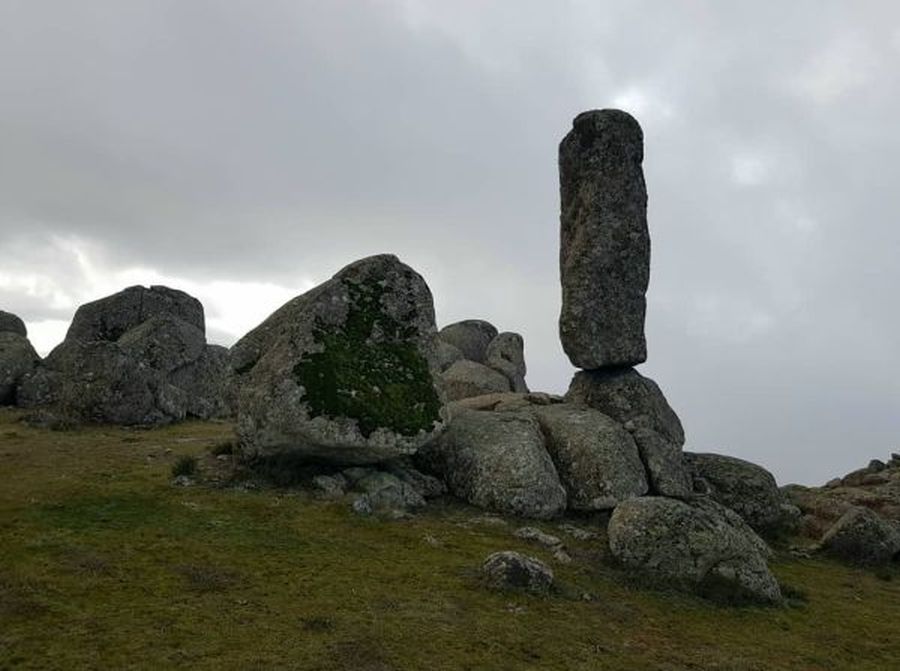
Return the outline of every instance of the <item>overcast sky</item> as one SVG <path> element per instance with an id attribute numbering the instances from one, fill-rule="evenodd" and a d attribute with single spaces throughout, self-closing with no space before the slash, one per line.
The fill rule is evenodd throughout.
<path id="1" fill-rule="evenodd" d="M 900 3 L 890 1 L 639 2 L 309 1 L 0 1 L 0 306 L 25 318 L 37 348 L 45 353 L 61 339 L 77 305 L 133 284 L 163 283 L 187 290 L 205 302 L 210 339 L 228 345 L 280 305 L 359 257 L 393 251 L 425 276 L 435 296 L 439 325 L 474 316 L 524 334 L 531 388 L 562 392 L 573 372 L 558 343 L 558 143 L 578 111 L 617 106 L 634 114 L 644 127 L 652 258 L 647 327 L 649 360 L 640 370 L 658 381 L 686 426 L 689 450 L 731 453 L 769 466 L 781 481 L 822 482 L 900 447 L 900 313 Z"/>

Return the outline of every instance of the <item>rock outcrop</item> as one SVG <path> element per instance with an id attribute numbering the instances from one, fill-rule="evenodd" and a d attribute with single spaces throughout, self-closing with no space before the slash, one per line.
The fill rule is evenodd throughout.
<path id="1" fill-rule="evenodd" d="M 561 484 L 554 464 L 545 448 L 543 435 L 536 419 L 527 411 L 500 412 L 472 410 L 451 405 L 449 426 L 442 436 L 421 448 L 416 456 L 417 466 L 445 480 L 451 493 L 476 506 L 509 514 L 544 519 L 559 516 L 566 509 L 566 492 Z"/>
<path id="2" fill-rule="evenodd" d="M 864 507 L 872 510 L 884 519 L 900 523 L 900 454 L 892 455 L 887 462 L 874 460 L 866 467 L 852 472 L 841 478 L 836 478 L 822 487 L 807 487 L 799 485 L 786 485 L 782 490 L 789 502 L 797 506 L 802 514 L 802 532 L 810 538 L 819 539 L 847 512 L 855 507 Z"/>
<path id="3" fill-rule="evenodd" d="M 525 379 L 527 371 L 524 355 L 524 340 L 521 335 L 511 332 L 498 333 L 494 326 L 484 320 L 467 320 L 447 326 L 440 331 L 436 344 L 438 364 L 441 372 L 441 381 L 448 402 L 487 394 L 511 391 L 519 393 L 529 392 Z"/>
<path id="4" fill-rule="evenodd" d="M 146 287 L 134 286 L 112 295 L 84 305 L 78 309 L 64 341 L 51 352 L 38 369 L 25 376 L 19 390 L 17 404 L 29 408 L 50 405 L 71 420 L 132 425 L 160 425 L 190 417 L 205 418 L 228 416 L 233 413 L 233 399 L 229 389 L 230 368 L 223 348 L 206 344 L 203 308 L 199 301 L 184 292 L 160 286 Z"/>
<path id="5" fill-rule="evenodd" d="M 186 415 L 186 393 L 168 382 L 163 373 L 130 356 L 114 342 L 97 341 L 85 342 L 74 340 L 65 342 L 53 350 L 43 363 L 43 371 L 25 381 L 20 405 L 52 405 L 66 418 L 83 422 L 128 425 L 161 425 L 184 419 Z"/>
<path id="6" fill-rule="evenodd" d="M 624 566 L 661 585 L 677 587 L 728 603 L 751 602 L 778 604 L 782 599 L 779 585 L 767 566 L 768 547 L 737 514 L 708 499 L 700 499 L 689 502 L 659 497 L 643 497 L 628 500 L 618 505 L 611 517 L 608 529 L 610 548 L 615 558 Z"/>
<path id="7" fill-rule="evenodd" d="M 288 302 L 232 348 L 232 362 L 241 377 L 237 428 L 242 455 L 251 459 L 287 454 L 303 459 L 349 464 L 373 463 L 413 453 L 440 433 L 442 426 L 440 414 L 441 401 L 435 379 L 439 368 L 436 360 L 434 311 L 431 293 L 421 276 L 390 254 L 361 259 L 343 269 L 327 282 Z"/>
<path id="8" fill-rule="evenodd" d="M 650 243 L 646 214 L 647 194 L 641 165 L 643 158 L 643 133 L 637 121 L 624 111 L 606 109 L 584 112 L 574 119 L 572 129 L 559 145 L 561 213 L 560 269 L 562 285 L 562 309 L 559 323 L 562 345 L 574 366 L 584 369 L 634 365 L 644 362 L 647 356 L 644 329 L 646 304 L 645 295 L 649 281 Z"/>

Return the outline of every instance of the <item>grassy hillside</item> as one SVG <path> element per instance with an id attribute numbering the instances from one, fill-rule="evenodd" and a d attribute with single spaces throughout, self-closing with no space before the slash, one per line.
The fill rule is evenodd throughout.
<path id="1" fill-rule="evenodd" d="M 209 451 L 232 436 L 227 423 L 193 423 L 149 432 L 100 427 L 59 433 L 25 427 L 15 412 L 0 412 L 0 669 L 354 669 L 375 671 L 399 669 L 576 669 L 879 670 L 896 668 L 900 653 L 900 576 L 852 569 L 827 561 L 780 558 L 774 568 L 781 581 L 806 598 L 785 609 L 723 608 L 691 597 L 639 589 L 609 562 L 602 540 L 566 543 L 574 560 L 569 566 L 556 563 L 548 551 L 511 536 L 519 522 L 484 524 L 477 510 L 453 504 L 436 505 L 410 520 L 385 521 L 353 515 L 348 501 L 325 502 L 298 491 L 215 486 L 173 487 L 171 466 L 183 455 L 196 455 L 207 478 L 227 475 L 230 466 Z M 486 590 L 478 582 L 476 570 L 487 553 L 519 548 L 552 564 L 562 587 L 548 599 Z M 539 527 L 562 536 L 554 523 Z"/>

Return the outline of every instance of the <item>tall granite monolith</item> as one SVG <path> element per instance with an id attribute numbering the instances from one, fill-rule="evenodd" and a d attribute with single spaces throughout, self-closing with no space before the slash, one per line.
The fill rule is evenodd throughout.
<path id="1" fill-rule="evenodd" d="M 583 112 L 574 119 L 572 129 L 561 142 L 559 149 L 561 212 L 561 239 L 560 262 L 562 286 L 562 308 L 559 325 L 563 348 L 574 366 L 587 370 L 615 366 L 633 366 L 647 359 L 644 325 L 646 304 L 645 295 L 649 283 L 650 241 L 646 216 L 647 194 L 642 170 L 643 134 L 638 122 L 621 110 L 605 109 Z"/>

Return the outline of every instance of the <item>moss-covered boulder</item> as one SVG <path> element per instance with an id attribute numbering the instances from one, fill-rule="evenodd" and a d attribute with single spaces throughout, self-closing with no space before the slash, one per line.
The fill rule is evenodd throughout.
<path id="1" fill-rule="evenodd" d="M 238 431 L 243 456 L 255 459 L 287 454 L 308 460 L 352 464 L 372 463 L 413 453 L 441 430 L 441 402 L 435 382 L 438 371 L 434 310 L 431 292 L 420 275 L 391 255 L 380 255 L 356 261 L 323 284 L 287 303 L 232 347 L 231 360 L 240 379 Z"/>

